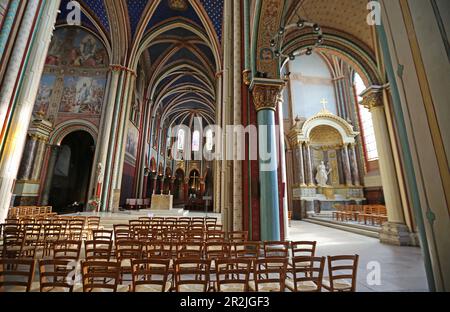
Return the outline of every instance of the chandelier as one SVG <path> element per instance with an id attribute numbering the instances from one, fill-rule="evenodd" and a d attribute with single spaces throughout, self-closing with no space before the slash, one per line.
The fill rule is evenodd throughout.
<path id="1" fill-rule="evenodd" d="M 324 43 L 322 28 L 317 23 L 311 22 L 301 18 L 299 18 L 298 22 L 290 24 L 286 26 L 280 28 L 276 34 L 273 37 L 270 43 L 270 46 L 275 57 L 282 59 L 288 59 L 292 61 L 298 56 L 305 55 L 311 55 L 313 51 Z M 302 30 L 306 29 L 310 29 L 313 36 L 314 36 L 315 42 L 314 44 L 288 54 L 285 54 L 283 50 L 286 35 L 289 31 L 295 29 Z"/>

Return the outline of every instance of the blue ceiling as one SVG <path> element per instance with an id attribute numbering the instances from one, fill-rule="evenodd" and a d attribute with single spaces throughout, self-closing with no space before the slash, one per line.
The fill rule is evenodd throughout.
<path id="1" fill-rule="evenodd" d="M 171 9 L 168 3 L 168 0 L 161 0 L 159 5 L 146 30 L 167 19 L 179 17 L 186 18 L 201 27 L 202 26 L 202 22 L 188 1 L 188 7 L 186 11 L 178 11 Z M 212 23 L 219 39 L 221 42 L 222 32 L 222 27 L 224 0 L 200 0 Z M 107 12 L 105 5 L 105 1 L 111 1 L 109 0 L 81 0 L 82 5 L 90 11 L 94 17 L 105 30 L 109 32 L 110 30 L 110 25 Z M 128 10 L 131 31 L 133 36 L 136 31 L 143 14 L 148 3 L 154 0 L 125 0 Z M 63 0 L 60 7 L 62 19 L 68 15 L 67 5 L 71 0 Z"/>

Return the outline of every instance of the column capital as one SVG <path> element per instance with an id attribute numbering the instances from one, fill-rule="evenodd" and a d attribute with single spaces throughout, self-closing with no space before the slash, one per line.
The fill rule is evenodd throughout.
<path id="1" fill-rule="evenodd" d="M 281 93 L 281 92 L 285 85 L 285 80 L 266 79 L 262 78 L 257 78 L 252 81 L 250 86 L 253 96 L 254 104 L 257 111 L 264 110 L 272 110 L 276 111 Z"/>
<path id="2" fill-rule="evenodd" d="M 370 110 L 376 107 L 382 107 L 384 106 L 383 95 L 383 91 L 385 87 L 381 86 L 371 86 L 361 93 L 361 97 L 363 98 L 362 105 Z"/>

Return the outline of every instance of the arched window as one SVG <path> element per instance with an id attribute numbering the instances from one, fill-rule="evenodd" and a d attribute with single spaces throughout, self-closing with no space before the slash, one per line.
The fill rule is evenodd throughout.
<path id="1" fill-rule="evenodd" d="M 178 132 L 177 138 L 178 144 L 177 148 L 179 149 L 177 150 L 184 150 L 185 138 L 185 131 L 183 129 L 179 129 Z"/>
<path id="2" fill-rule="evenodd" d="M 213 133 L 211 129 L 208 129 L 206 132 L 206 150 L 208 151 L 212 151 L 213 147 Z"/>
<path id="3" fill-rule="evenodd" d="M 195 130 L 193 134 L 192 141 L 192 149 L 194 152 L 198 152 L 200 149 L 200 132 L 197 130 Z"/>
<path id="4" fill-rule="evenodd" d="M 365 157 L 368 162 L 375 161 L 379 159 L 375 137 L 374 129 L 373 125 L 372 116 L 370 112 L 365 106 L 359 105 L 359 113 L 361 122 L 361 126 L 363 134 L 363 140 L 365 148 Z M 366 89 L 366 87 L 361 77 L 356 73 L 354 82 L 356 91 L 358 95 L 358 102 L 361 104 L 362 99 L 359 95 Z"/>

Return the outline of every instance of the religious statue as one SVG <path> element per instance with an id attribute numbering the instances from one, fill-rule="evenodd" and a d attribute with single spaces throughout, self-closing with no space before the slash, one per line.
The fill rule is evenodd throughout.
<path id="1" fill-rule="evenodd" d="M 316 180 L 319 186 L 324 187 L 328 186 L 327 181 L 328 181 L 328 177 L 331 171 L 331 169 L 330 168 L 327 172 L 327 169 L 323 161 L 321 161 L 317 168 Z"/>
<path id="2" fill-rule="evenodd" d="M 98 163 L 97 170 L 97 182 L 96 193 L 96 197 L 99 198 L 101 194 L 103 181 L 104 177 L 104 175 L 103 168 L 101 163 Z"/>

